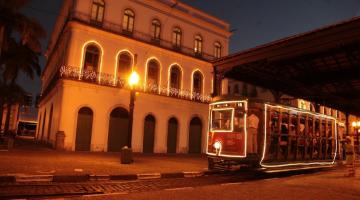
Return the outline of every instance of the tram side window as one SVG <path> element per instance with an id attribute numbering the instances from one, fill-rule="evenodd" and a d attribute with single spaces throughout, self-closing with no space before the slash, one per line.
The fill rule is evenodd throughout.
<path id="1" fill-rule="evenodd" d="M 227 131 L 231 131 L 231 130 L 232 110 L 228 109 L 230 110 L 213 110 L 212 113 L 212 127 L 211 127 L 213 131 L 222 131 L 220 130 Z"/>
<path id="2" fill-rule="evenodd" d="M 297 115 L 291 115 L 291 120 L 290 127 L 289 136 L 293 138 L 291 139 L 295 139 L 295 138 L 297 135 Z"/>
<path id="3" fill-rule="evenodd" d="M 291 153 L 295 153 L 296 152 L 297 138 L 298 135 L 297 134 L 298 123 L 297 122 L 297 116 L 296 114 L 292 114 L 291 116 L 289 136 L 290 136 L 290 145 L 291 145 L 290 147 Z"/>
<path id="4" fill-rule="evenodd" d="M 328 126 L 328 147 L 327 152 L 328 158 L 331 158 L 332 151 L 333 145 L 333 136 L 332 125 L 331 121 L 329 121 Z"/>
<path id="5" fill-rule="evenodd" d="M 279 130 L 278 123 L 279 117 L 279 113 L 275 111 L 271 111 L 270 118 L 271 118 L 270 121 L 270 132 L 272 135 L 277 134 L 278 134 Z"/>
<path id="6" fill-rule="evenodd" d="M 326 137 L 326 123 L 324 119 L 321 124 L 321 135 L 322 137 Z"/>
<path id="7" fill-rule="evenodd" d="M 299 137 L 300 137 L 299 141 L 299 145 L 305 145 L 305 135 L 308 133 L 305 133 L 305 128 L 306 118 L 305 116 L 301 116 L 300 120 L 299 129 Z"/>
<path id="8" fill-rule="evenodd" d="M 327 128 L 328 132 L 327 134 L 329 139 L 331 139 L 333 137 L 332 124 L 330 120 L 328 124 L 328 130 Z"/>
<path id="9" fill-rule="evenodd" d="M 319 137 L 320 135 L 320 121 L 321 120 L 317 119 L 315 121 L 315 133 L 316 137 Z"/>
<path id="10" fill-rule="evenodd" d="M 243 132 L 244 130 L 244 111 L 242 110 L 236 109 L 234 115 L 234 132 Z"/>
<path id="11" fill-rule="evenodd" d="M 283 112 L 282 115 L 281 131 L 281 135 L 280 140 L 281 138 L 280 145 L 287 145 L 289 129 L 288 125 L 289 123 L 289 114 L 285 112 Z"/>
<path id="12" fill-rule="evenodd" d="M 272 155 L 270 156 L 275 156 L 276 154 L 278 144 L 279 124 L 279 112 L 276 111 L 272 109 L 270 112 L 269 128 L 270 130 L 270 144 L 269 153 Z"/>
<path id="13" fill-rule="evenodd" d="M 311 116 L 309 116 L 307 123 L 308 121 L 308 134 L 311 138 L 313 135 L 313 120 Z"/>

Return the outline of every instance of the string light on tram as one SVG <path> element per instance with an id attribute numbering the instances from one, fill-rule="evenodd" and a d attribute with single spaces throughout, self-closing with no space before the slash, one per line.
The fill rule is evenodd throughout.
<path id="1" fill-rule="evenodd" d="M 282 164 L 271 165 L 263 164 L 263 162 L 265 158 L 267 139 L 267 129 L 265 124 L 264 128 L 264 132 L 265 138 L 264 136 L 263 152 L 262 157 L 259 164 L 263 167 L 269 167 L 267 168 L 277 167 L 294 166 L 298 165 L 302 165 L 307 166 L 316 164 L 323 165 L 333 164 L 335 163 L 335 159 L 337 155 L 337 149 L 338 145 L 336 145 L 335 146 L 335 152 L 333 157 L 332 162 L 298 162 L 294 163 Z M 268 107 L 273 108 L 285 109 L 286 110 L 297 112 L 297 113 L 310 114 L 316 117 L 321 117 L 329 120 L 333 120 L 334 122 L 338 121 L 333 117 L 327 116 L 328 115 L 312 113 L 307 111 L 303 111 L 298 109 L 288 107 L 277 105 L 276 106 L 268 104 L 265 104 L 265 110 L 264 115 L 265 123 L 267 120 L 267 113 Z M 337 144 L 338 142 L 337 136 L 338 137 L 337 129 L 335 129 L 335 143 Z M 357 124 L 356 121 L 355 124 Z M 353 122 L 352 125 L 354 124 Z"/>
<path id="2" fill-rule="evenodd" d="M 206 154 L 214 156 L 218 156 L 230 158 L 245 158 L 247 155 L 247 126 L 247 116 L 246 111 L 248 110 L 247 105 L 247 100 L 240 100 L 234 101 L 236 100 L 232 101 L 227 101 L 215 102 L 210 104 L 209 115 L 209 122 L 212 122 L 212 111 L 217 110 L 217 111 L 222 110 L 232 110 L 231 121 L 231 131 L 227 130 L 213 130 L 213 128 L 210 124 L 209 129 L 209 133 L 213 134 L 217 132 L 233 132 L 234 126 L 234 120 L 233 122 L 235 111 L 234 113 L 235 108 L 228 107 L 220 108 L 222 107 L 226 104 L 227 106 L 231 106 L 231 104 L 235 104 L 236 106 L 241 107 L 243 108 L 245 112 L 243 116 L 244 122 L 243 121 L 244 129 L 244 151 L 242 155 L 235 155 L 225 154 L 221 153 L 222 144 L 220 142 L 220 151 L 215 153 L 209 152 L 209 148 L 206 148 Z M 206 142 L 206 146 L 209 147 L 209 139 L 207 139 Z M 214 145 L 216 144 L 214 142 L 212 146 L 216 149 Z M 215 108 L 210 108 L 213 107 Z"/>

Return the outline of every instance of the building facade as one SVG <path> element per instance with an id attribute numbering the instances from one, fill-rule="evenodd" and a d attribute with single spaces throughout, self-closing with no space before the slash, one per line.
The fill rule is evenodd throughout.
<path id="1" fill-rule="evenodd" d="M 49 42 L 47 52 L 47 63 L 42 75 L 42 96 L 39 104 L 38 125 L 36 132 L 37 139 L 56 145 L 57 132 L 65 133 L 64 149 L 74 151 L 119 151 L 128 141 L 130 90 L 126 80 L 132 71 L 136 71 L 140 77 L 140 83 L 135 86 L 136 93 L 133 120 L 132 151 L 150 153 L 200 153 L 204 151 L 208 119 L 208 106 L 213 88 L 213 67 L 210 61 L 228 54 L 229 33 L 229 24 L 205 13 L 175 0 L 65 0 L 62 7 Z"/>

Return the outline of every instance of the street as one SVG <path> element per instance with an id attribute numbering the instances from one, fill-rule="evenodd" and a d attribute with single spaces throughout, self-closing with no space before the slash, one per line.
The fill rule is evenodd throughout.
<path id="1" fill-rule="evenodd" d="M 343 176 L 344 170 L 342 169 L 318 171 L 319 170 L 270 174 L 265 174 L 257 172 L 241 172 L 212 175 L 192 178 L 170 178 L 154 179 L 131 181 L 92 181 L 77 183 L 48 183 L 44 184 L 38 183 L 24 183 L 4 184 L 0 186 L 0 198 L 64 198 L 87 199 L 175 199 L 272 199 L 358 199 L 360 190 L 358 186 L 360 182 L 359 177 L 347 178 Z"/>

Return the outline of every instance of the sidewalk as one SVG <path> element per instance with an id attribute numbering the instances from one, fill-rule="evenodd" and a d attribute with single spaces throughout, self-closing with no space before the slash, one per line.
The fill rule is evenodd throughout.
<path id="1" fill-rule="evenodd" d="M 55 151 L 43 145 L 38 145 L 34 142 L 28 139 L 17 139 L 16 144 L 14 149 L 9 151 L 0 151 L 0 176 L 44 175 L 122 175 L 150 173 L 169 173 L 192 172 L 201 172 L 207 170 L 207 160 L 205 155 L 173 154 L 175 155 L 163 154 L 134 154 L 134 162 L 131 164 L 121 164 L 120 159 L 120 153 L 94 152 L 77 152 Z"/>

